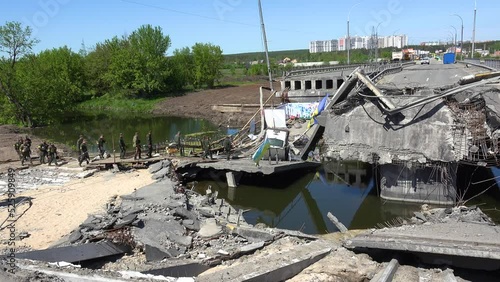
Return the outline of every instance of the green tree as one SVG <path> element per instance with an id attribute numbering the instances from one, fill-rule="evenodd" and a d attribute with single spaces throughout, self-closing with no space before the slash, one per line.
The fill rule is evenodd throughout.
<path id="1" fill-rule="evenodd" d="M 37 55 L 29 55 L 19 61 L 16 73 L 18 80 L 19 97 L 23 103 L 29 108 L 33 118 L 33 125 L 41 125 L 48 124 L 62 120 L 66 113 L 72 112 L 75 109 L 76 103 L 81 101 L 84 87 L 84 75 L 83 58 L 79 54 L 72 52 L 67 46 L 55 49 L 44 51 Z"/>
<path id="2" fill-rule="evenodd" d="M 150 25 L 143 25 L 131 34 L 128 39 L 130 43 L 130 53 L 134 68 L 134 79 L 132 85 L 133 89 L 137 91 L 143 96 L 163 91 L 165 90 L 166 86 L 165 82 L 170 74 L 167 63 L 166 53 L 171 44 L 169 36 L 163 34 L 161 27 L 153 27 Z"/>
<path id="3" fill-rule="evenodd" d="M 173 90 L 179 90 L 188 85 L 194 84 L 194 70 L 195 68 L 193 55 L 189 47 L 183 47 L 185 48 L 175 50 L 173 55 L 170 59 L 170 65 L 172 72 L 169 82 Z"/>
<path id="4" fill-rule="evenodd" d="M 15 116 L 16 120 L 27 126 L 33 126 L 31 110 L 18 98 L 17 80 L 15 75 L 15 71 L 18 60 L 31 52 L 32 47 L 40 41 L 31 37 L 32 31 L 30 27 L 22 27 L 20 22 L 6 22 L 5 26 L 0 26 L 0 53 L 7 53 L 6 57 L 0 57 L 0 98 L 2 114 L 7 116 L 11 115 Z"/>
<path id="5" fill-rule="evenodd" d="M 213 88 L 218 79 L 222 77 L 222 70 L 224 63 L 224 59 L 222 55 L 222 49 L 218 46 L 213 45 L 209 43 L 205 44 L 201 43 L 197 43 L 192 47 L 192 51 L 194 60 L 194 72 L 195 86 L 198 87 L 205 85 L 209 88 Z"/>
<path id="6" fill-rule="evenodd" d="M 100 96 L 108 93 L 117 97 L 149 97 L 156 94 L 165 92 L 169 90 L 168 83 L 172 72 L 170 68 L 166 53 L 171 44 L 169 36 L 164 35 L 160 27 L 153 27 L 150 25 L 143 25 L 133 32 L 128 36 L 116 37 L 97 44 L 95 48 L 86 56 L 85 63 L 87 76 L 89 80 L 90 90 L 89 92 L 93 95 Z"/>

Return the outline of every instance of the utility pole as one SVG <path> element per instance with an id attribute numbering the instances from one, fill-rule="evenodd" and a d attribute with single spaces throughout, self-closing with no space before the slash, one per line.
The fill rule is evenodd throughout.
<path id="1" fill-rule="evenodd" d="M 477 1 L 475 1 L 474 11 L 473 28 L 472 39 L 472 43 L 471 58 L 474 58 L 475 42 L 476 23 L 476 15 L 477 5 Z"/>
<path id="2" fill-rule="evenodd" d="M 379 43 L 378 32 L 378 28 L 382 22 L 379 22 L 375 30 L 375 38 L 376 42 L 375 53 L 375 61 L 378 62 L 378 51 Z"/>
<path id="3" fill-rule="evenodd" d="M 347 52 L 347 63 L 349 66 L 350 62 L 350 29 L 349 25 L 350 21 L 350 14 L 353 8 L 358 5 L 362 3 L 360 2 L 355 4 L 354 4 L 350 9 L 348 13 L 347 22 L 347 36 L 345 44 L 344 42 Z"/>
<path id="4" fill-rule="evenodd" d="M 273 83 L 271 70 L 268 52 L 267 40 L 266 35 L 264 23 L 263 18 L 262 10 L 261 6 L 261 2 L 262 1 L 258 0 L 259 10 L 260 19 L 261 23 L 262 35 L 264 43 L 265 49 L 266 60 L 268 72 L 270 86 L 271 92 L 274 90 L 273 87 Z"/>
<path id="5" fill-rule="evenodd" d="M 453 14 L 453 16 L 456 16 L 460 18 L 461 22 L 461 45 L 460 43 L 461 51 L 461 60 L 463 60 L 463 20 L 461 16 L 457 14 Z"/>

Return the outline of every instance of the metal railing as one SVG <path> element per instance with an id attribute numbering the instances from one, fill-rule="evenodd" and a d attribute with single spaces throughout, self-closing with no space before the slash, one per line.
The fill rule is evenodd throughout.
<path id="1" fill-rule="evenodd" d="M 325 66 L 311 67 L 304 69 L 294 70 L 284 73 L 284 79 L 295 76 L 309 75 L 314 74 L 330 72 L 342 71 L 351 70 L 351 72 L 358 67 L 360 67 L 366 72 L 364 73 L 378 72 L 382 71 L 386 69 L 392 69 L 410 64 L 414 64 L 413 62 L 405 63 L 388 63 L 384 64 L 380 63 L 356 64 L 347 65 Z"/>
<path id="2" fill-rule="evenodd" d="M 492 70 L 500 70 L 500 60 L 486 59 L 465 59 L 462 61 L 459 62 L 462 63 L 467 63 L 472 64 L 477 66 L 486 68 Z"/>

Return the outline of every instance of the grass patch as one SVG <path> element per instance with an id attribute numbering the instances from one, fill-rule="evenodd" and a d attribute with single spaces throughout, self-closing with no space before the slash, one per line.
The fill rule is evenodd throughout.
<path id="1" fill-rule="evenodd" d="M 114 113 L 118 114 L 125 113 L 151 113 L 155 106 L 157 104 L 167 99 L 165 97 L 149 99 L 143 99 L 111 98 L 104 96 L 102 97 L 96 98 L 82 102 L 77 106 L 77 110 L 86 112 L 90 111 L 94 113 Z"/>

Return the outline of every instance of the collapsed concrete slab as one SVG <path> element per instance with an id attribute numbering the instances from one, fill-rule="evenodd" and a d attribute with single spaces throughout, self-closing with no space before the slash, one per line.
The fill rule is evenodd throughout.
<path id="1" fill-rule="evenodd" d="M 54 262 L 63 261 L 71 263 L 79 263 L 90 260 L 103 258 L 116 255 L 123 254 L 131 250 L 129 246 L 122 245 L 118 245 L 108 241 L 102 241 L 97 243 L 92 243 L 80 245 L 63 247 L 20 253 L 16 253 L 16 258 L 22 259 L 41 260 L 39 261 Z"/>
<path id="2" fill-rule="evenodd" d="M 197 277 L 197 281 L 203 281 L 207 282 L 214 281 L 220 282 L 221 281 L 284 281 L 296 275 L 305 268 L 326 256 L 331 250 L 325 242 L 316 241 L 312 243 L 298 246 L 291 250 L 281 253 L 275 253 L 268 256 L 264 259 L 257 261 L 251 259 L 231 267 L 204 275 L 203 273 Z"/>
<path id="3" fill-rule="evenodd" d="M 411 252 L 417 255 L 426 262 L 433 264 L 440 264 L 446 261 L 447 264 L 469 268 L 475 268 L 489 270 L 495 270 L 500 269 L 500 238 L 498 235 L 500 232 L 500 227 L 474 223 L 462 222 L 446 222 L 446 223 L 403 226 L 395 228 L 375 230 L 371 232 L 362 234 L 346 241 L 345 246 L 352 249 L 367 249 L 393 251 Z"/>

